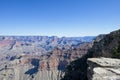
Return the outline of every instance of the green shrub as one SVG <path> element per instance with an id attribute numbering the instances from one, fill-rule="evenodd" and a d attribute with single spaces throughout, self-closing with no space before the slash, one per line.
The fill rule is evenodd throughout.
<path id="1" fill-rule="evenodd" d="M 113 57 L 118 58 L 120 58 L 120 43 L 118 43 L 119 45 L 118 46 L 114 48 L 113 53 Z"/>

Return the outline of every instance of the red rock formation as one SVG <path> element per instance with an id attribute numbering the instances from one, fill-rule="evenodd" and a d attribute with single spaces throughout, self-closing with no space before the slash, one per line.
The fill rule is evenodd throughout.
<path id="1" fill-rule="evenodd" d="M 44 59 L 41 59 L 40 64 L 39 66 L 40 70 L 45 70 L 50 69 L 48 70 L 60 68 L 64 70 L 65 67 L 72 61 L 77 59 L 81 57 L 87 53 L 87 50 L 92 46 L 89 44 L 90 45 L 86 44 L 85 44 L 79 47 L 74 49 L 66 50 L 64 51 L 58 48 L 55 49 L 51 52 L 46 55 L 45 54 L 42 58 Z"/>

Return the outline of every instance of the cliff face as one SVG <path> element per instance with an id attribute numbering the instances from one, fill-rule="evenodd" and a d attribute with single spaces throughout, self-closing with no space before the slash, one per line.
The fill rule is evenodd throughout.
<path id="1" fill-rule="evenodd" d="M 89 66 L 88 69 L 88 74 L 87 72 L 88 78 L 88 80 L 120 80 L 120 59 L 105 58 L 89 58 L 87 62 Z"/>
<path id="2" fill-rule="evenodd" d="M 94 40 L 92 48 L 88 50 L 87 54 L 86 54 L 82 57 L 70 63 L 70 65 L 68 65 L 66 70 L 65 75 L 62 80 L 88 80 L 90 78 L 92 80 L 92 79 L 90 76 L 88 79 L 87 75 L 87 71 L 88 67 L 87 60 L 89 58 L 97 58 L 101 57 L 114 58 L 120 58 L 120 30 L 116 30 L 118 31 L 111 32 L 110 34 L 105 35 L 101 35 L 99 36 Z M 89 74 L 92 76 L 93 73 L 93 76 L 94 78 L 94 75 L 93 72 L 92 74 Z M 96 69 L 95 70 L 97 70 L 99 71 L 100 68 Z M 117 78 L 115 79 L 109 79 L 112 80 L 116 80 Z M 91 73 L 93 71 L 94 72 L 94 68 L 91 72 L 90 70 Z M 108 79 L 102 79 L 105 80 L 110 80 Z M 90 64 L 89 62 L 89 66 L 91 66 Z M 93 80 L 97 80 L 95 79 L 97 78 L 93 79 Z M 103 70 L 105 71 L 104 68 Z M 112 74 L 114 73 L 109 73 Z M 97 79 L 98 80 L 101 78 Z M 100 60 L 102 60 L 101 58 Z M 106 67 L 107 69 L 107 66 Z M 119 73 L 119 70 L 118 71 Z M 95 74 L 96 76 L 96 73 Z"/>
<path id="3" fill-rule="evenodd" d="M 92 49 L 90 49 L 89 53 L 93 54 L 93 57 L 106 57 L 110 58 L 108 57 L 115 58 L 120 58 L 120 30 L 116 30 L 118 31 L 111 32 L 111 33 L 104 36 L 103 39 L 102 39 L 99 41 L 94 41 L 94 45 L 93 45 Z"/>

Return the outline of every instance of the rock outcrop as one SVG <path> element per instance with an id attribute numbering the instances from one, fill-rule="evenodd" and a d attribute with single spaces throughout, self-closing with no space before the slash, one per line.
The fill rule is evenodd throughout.
<path id="1" fill-rule="evenodd" d="M 80 58 L 70 63 L 67 67 L 65 73 L 65 75 L 62 80 L 88 80 L 87 73 L 88 66 L 87 61 L 88 58 L 96 58 L 103 57 L 112 58 L 116 58 L 120 59 L 120 29 L 115 31 L 114 31 L 109 34 L 103 35 L 98 36 L 93 42 L 92 44 L 93 44 L 92 48 L 87 51 L 89 52 Z M 98 70 L 101 68 L 96 69 Z M 102 59 L 101 60 L 102 62 Z"/>
<path id="2" fill-rule="evenodd" d="M 93 56 L 94 57 L 101 57 L 116 58 L 120 58 L 120 28 L 119 30 L 111 32 L 112 33 L 103 36 L 102 39 L 98 40 L 98 39 L 94 41 L 94 45 L 93 46 L 89 51 L 89 54 L 90 52 Z"/>
<path id="3" fill-rule="evenodd" d="M 102 58 L 104 57 L 100 58 L 89 58 L 87 62 L 89 66 L 88 69 L 88 80 L 120 80 L 120 59 L 106 58 Z"/>

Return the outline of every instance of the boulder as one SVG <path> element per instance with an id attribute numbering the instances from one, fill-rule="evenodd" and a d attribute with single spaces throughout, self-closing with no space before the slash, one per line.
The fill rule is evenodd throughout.
<path id="1" fill-rule="evenodd" d="M 89 66 L 88 69 L 87 77 L 88 75 L 88 80 L 120 80 L 120 59 L 109 58 L 105 58 L 101 57 L 102 58 L 88 58 L 88 61 L 87 62 Z"/>

